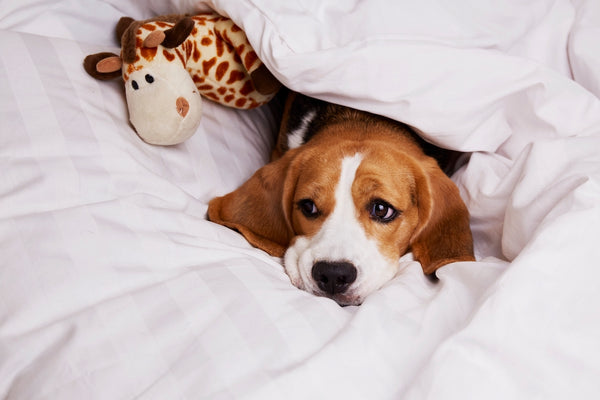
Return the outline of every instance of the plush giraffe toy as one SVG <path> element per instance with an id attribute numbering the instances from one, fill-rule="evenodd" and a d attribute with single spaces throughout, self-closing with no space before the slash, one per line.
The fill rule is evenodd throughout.
<path id="1" fill-rule="evenodd" d="M 122 76 L 125 84 L 125 90 L 130 119 L 138 135 L 147 143 L 161 145 L 171 145 L 180 143 L 192 136 L 199 124 L 202 110 L 201 96 L 224 105 L 241 109 L 255 108 L 268 102 L 276 93 L 281 86 L 259 59 L 249 43 L 244 32 L 229 19 L 213 13 L 192 16 L 170 15 L 143 21 L 136 21 L 127 17 L 120 18 L 116 29 L 121 45 L 121 56 L 110 53 L 99 53 L 87 56 L 84 61 L 84 68 L 94 78 L 105 80 Z"/>

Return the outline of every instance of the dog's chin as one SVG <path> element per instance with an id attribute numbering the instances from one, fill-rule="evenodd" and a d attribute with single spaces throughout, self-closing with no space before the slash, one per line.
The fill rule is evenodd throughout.
<path id="1" fill-rule="evenodd" d="M 331 295 L 322 291 L 316 287 L 313 287 L 310 283 L 306 285 L 297 269 L 291 269 L 285 268 L 287 274 L 292 284 L 297 288 L 319 297 L 325 297 L 333 300 L 341 306 L 343 307 L 348 306 L 359 306 L 363 301 L 365 297 L 352 292 L 335 294 L 336 295 Z"/>
<path id="2" fill-rule="evenodd" d="M 311 294 L 319 297 L 323 297 L 328 298 L 335 301 L 339 305 L 343 307 L 348 306 L 357 306 L 361 305 L 365 297 L 362 295 L 353 291 L 350 291 L 331 295 L 310 284 L 305 284 L 299 276 L 297 280 L 291 280 L 292 284 L 298 288 Z"/>
<path id="3" fill-rule="evenodd" d="M 329 295 L 325 293 L 321 292 L 313 293 L 317 296 L 326 297 L 335 301 L 339 305 L 343 307 L 350 306 L 360 306 L 363 301 L 363 297 L 359 296 L 356 296 L 352 294 L 343 294 Z"/>

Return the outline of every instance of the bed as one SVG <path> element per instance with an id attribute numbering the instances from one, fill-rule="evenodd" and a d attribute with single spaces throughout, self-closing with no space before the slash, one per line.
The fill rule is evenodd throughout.
<path id="1" fill-rule="evenodd" d="M 596 0 L 470 1 L 401 1 L 151 0 L 6 0 L 0 6 L 0 397 L 8 399 L 321 399 L 591 399 L 600 393 L 600 42 L 600 4 Z M 409 255 L 400 260 L 402 273 L 359 306 L 344 307 L 292 287 L 278 259 L 250 246 L 238 233 L 205 220 L 208 200 L 235 188 L 267 161 L 277 128 L 276 106 L 241 111 L 206 102 L 202 122 L 194 136 L 178 146 L 150 146 L 139 139 L 129 123 L 121 83 L 92 80 L 81 67 L 84 56 L 101 51 L 119 51 L 112 34 L 115 23 L 123 14 L 139 19 L 170 13 L 190 13 L 211 8 L 232 19 L 244 30 L 263 62 L 285 86 L 308 95 L 381 114 L 410 124 L 436 145 L 472 154 L 453 176 L 470 211 L 477 261 L 446 265 L 437 272 L 438 282 L 427 279 Z"/>

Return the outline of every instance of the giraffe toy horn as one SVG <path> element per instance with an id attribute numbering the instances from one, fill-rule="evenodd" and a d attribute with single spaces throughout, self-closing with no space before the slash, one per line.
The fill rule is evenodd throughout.
<path id="1" fill-rule="evenodd" d="M 143 42 L 143 46 L 147 48 L 155 48 L 161 45 L 166 48 L 172 49 L 177 47 L 183 43 L 190 35 L 194 27 L 194 22 L 191 18 L 187 17 L 176 23 L 171 29 L 163 31 L 160 30 L 154 31 L 147 35 Z"/>
<path id="2" fill-rule="evenodd" d="M 165 37 L 161 44 L 166 48 L 172 49 L 177 47 L 183 43 L 190 35 L 194 29 L 195 23 L 193 19 L 189 17 L 185 17 L 179 21 L 171 28 L 165 31 L 164 30 Z"/>

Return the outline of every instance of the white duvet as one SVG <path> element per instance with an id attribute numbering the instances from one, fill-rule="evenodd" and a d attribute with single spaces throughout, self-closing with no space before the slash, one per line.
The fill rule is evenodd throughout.
<path id="1" fill-rule="evenodd" d="M 34 399 L 596 399 L 600 393 L 600 4 L 597 0 L 411 1 L 145 0 L 1 0 L 0 9 L 0 399 Z M 156 148 L 141 141 L 128 123 L 121 82 L 96 82 L 80 66 L 85 55 L 101 51 L 119 51 L 112 39 L 115 22 L 124 14 L 140 19 L 173 12 L 191 12 L 209 7 L 231 18 L 244 29 L 261 58 L 282 83 L 305 94 L 382 114 L 411 124 L 437 145 L 473 153 L 468 164 L 453 176 L 471 212 L 477 262 L 451 264 L 438 271 L 439 283 L 425 279 L 418 264 L 404 257 L 401 275 L 358 307 L 344 307 L 292 287 L 279 261 L 250 246 L 239 234 L 205 220 L 207 200 L 232 190 L 267 161 L 276 125 L 268 107 L 242 112 L 206 103 L 200 130 L 183 145 Z"/>

